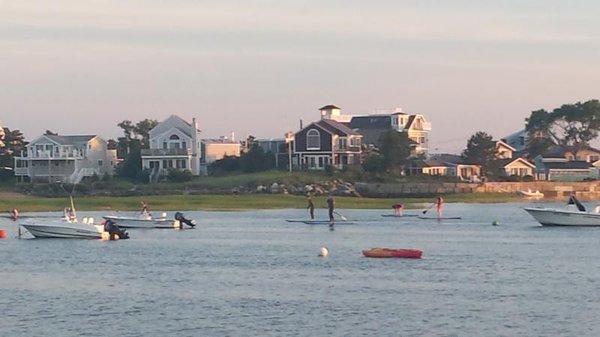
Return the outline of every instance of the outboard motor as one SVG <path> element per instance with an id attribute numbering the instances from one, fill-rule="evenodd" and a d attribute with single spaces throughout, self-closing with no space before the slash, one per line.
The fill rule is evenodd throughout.
<path id="1" fill-rule="evenodd" d="M 174 216 L 175 220 L 177 220 L 193 228 L 195 225 L 194 221 L 186 218 L 184 217 L 183 213 L 179 212 L 176 212 Z"/>
<path id="2" fill-rule="evenodd" d="M 104 230 L 110 234 L 112 240 L 113 235 L 118 235 L 120 239 L 128 239 L 129 235 L 127 231 L 121 229 L 111 220 L 107 219 L 104 224 Z"/>

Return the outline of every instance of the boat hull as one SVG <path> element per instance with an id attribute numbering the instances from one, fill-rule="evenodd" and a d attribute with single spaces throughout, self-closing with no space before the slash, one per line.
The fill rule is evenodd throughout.
<path id="1" fill-rule="evenodd" d="M 32 235 L 37 238 L 61 238 L 84 239 L 98 239 L 102 238 L 102 230 L 93 225 L 73 224 L 21 224 L 21 226 L 25 228 Z"/>
<path id="2" fill-rule="evenodd" d="M 407 258 L 420 259 L 422 256 L 422 251 L 415 249 L 400 249 L 378 248 L 374 248 L 370 249 L 361 251 L 365 257 L 378 258 Z"/>
<path id="3" fill-rule="evenodd" d="M 577 211 L 565 210 L 546 208 L 524 208 L 534 219 L 544 226 L 600 226 L 600 213 L 585 212 Z"/>
<path id="4" fill-rule="evenodd" d="M 127 229 L 136 228 L 171 228 L 169 229 L 177 228 L 181 228 L 181 224 L 178 220 L 156 219 L 150 219 L 134 218 L 115 216 L 103 216 L 104 219 L 113 221 L 121 228 L 129 228 Z"/>

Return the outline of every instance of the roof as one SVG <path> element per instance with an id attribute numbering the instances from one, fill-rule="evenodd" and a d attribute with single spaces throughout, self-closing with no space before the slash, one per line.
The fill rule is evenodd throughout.
<path id="1" fill-rule="evenodd" d="M 479 166 L 478 164 L 470 163 L 465 161 L 465 160 L 462 156 L 454 154 L 449 154 L 444 153 L 440 154 L 434 154 L 430 156 L 431 159 L 460 165 L 475 165 Z"/>
<path id="2" fill-rule="evenodd" d="M 568 161 L 564 162 L 548 162 L 544 163 L 545 168 L 548 170 L 552 169 L 569 170 L 567 169 L 576 170 L 585 170 L 590 169 L 591 165 L 591 164 L 585 161 Z"/>
<path id="3" fill-rule="evenodd" d="M 86 143 L 93 138 L 97 136 L 95 135 L 73 135 L 69 136 L 51 135 L 46 135 L 48 134 L 44 135 L 44 136 L 61 145 L 73 145 L 77 144 Z"/>
<path id="4" fill-rule="evenodd" d="M 501 159 L 496 161 L 496 163 L 498 163 L 500 167 L 505 167 L 514 162 L 519 161 L 530 167 L 535 168 L 535 165 L 528 161 L 520 157 L 516 158 Z"/>
<path id="5" fill-rule="evenodd" d="M 320 108 L 319 110 L 325 110 L 336 109 L 340 110 L 340 108 L 334 105 L 330 105 L 332 104 L 328 105 L 327 105 Z"/>
<path id="6" fill-rule="evenodd" d="M 516 148 L 515 148 L 507 143 L 501 140 L 499 140 L 495 142 L 497 147 L 502 146 L 503 146 L 514 152 L 515 150 L 516 152 Z"/>
<path id="7" fill-rule="evenodd" d="M 224 144 L 228 145 L 235 144 L 242 146 L 241 145 L 239 142 L 226 138 L 220 138 L 218 139 L 202 139 L 201 141 L 206 144 Z"/>
<path id="8" fill-rule="evenodd" d="M 323 119 L 318 122 L 314 123 L 318 125 L 331 133 L 338 135 L 344 136 L 349 135 L 360 136 L 360 133 L 357 132 L 349 128 L 349 127 L 342 123 L 337 122 L 333 120 Z"/>
<path id="9" fill-rule="evenodd" d="M 371 115 L 369 116 L 354 116 L 350 123 L 350 128 L 355 129 L 384 129 L 391 128 L 391 115 Z"/>
<path id="10" fill-rule="evenodd" d="M 404 127 L 406 130 L 407 128 L 407 130 L 411 128 L 412 124 L 415 120 L 416 119 L 416 115 L 410 115 L 406 124 Z"/>

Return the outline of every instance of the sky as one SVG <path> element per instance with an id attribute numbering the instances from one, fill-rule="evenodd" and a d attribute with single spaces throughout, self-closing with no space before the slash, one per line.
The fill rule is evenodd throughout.
<path id="1" fill-rule="evenodd" d="M 473 133 L 482 130 L 499 139 L 523 128 L 526 119 L 533 110 L 553 108 L 600 97 L 600 1 L 513 0 L 503 1 L 351 0 L 265 1 L 139 0 L 0 0 L 0 126 L 21 130 L 29 141 L 49 130 L 62 134 L 98 134 L 107 139 L 121 136 L 122 130 L 116 125 L 124 120 L 138 121 L 148 118 L 160 121 L 175 113 L 188 121 L 195 117 L 206 139 L 235 134 L 237 139 L 252 135 L 258 138 L 281 138 L 287 130 L 297 131 L 302 120 L 305 125 L 320 118 L 318 108 L 331 103 L 341 108 L 344 114 L 363 115 L 398 107 L 408 114 L 423 114 L 431 124 L 430 152 L 460 153 Z"/>

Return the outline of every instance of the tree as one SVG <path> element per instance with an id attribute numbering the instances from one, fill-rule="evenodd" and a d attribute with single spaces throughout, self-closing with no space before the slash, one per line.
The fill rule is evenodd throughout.
<path id="1" fill-rule="evenodd" d="M 549 112 L 543 110 L 537 110 L 532 112 L 529 118 L 526 119 L 526 129 L 531 140 L 538 140 L 529 148 L 539 152 L 552 145 L 567 146 L 571 146 L 576 154 L 582 148 L 589 145 L 589 142 L 596 138 L 600 130 L 600 102 L 597 100 L 591 100 L 584 102 L 578 102 L 574 104 L 566 104 Z"/>
<path id="2" fill-rule="evenodd" d="M 482 172 L 487 175 L 488 171 L 492 168 L 492 164 L 495 159 L 496 151 L 496 142 L 494 141 L 492 136 L 482 131 L 478 131 L 468 140 L 466 149 L 463 151 L 462 156 L 467 162 L 480 165 L 482 168 Z"/>
<path id="3" fill-rule="evenodd" d="M 407 159 L 410 155 L 410 147 L 411 141 L 408 137 L 407 133 L 403 132 L 398 132 L 390 128 L 381 135 L 379 141 L 379 148 L 380 152 L 383 157 L 383 164 L 388 172 L 395 173 L 400 173 L 404 164 L 405 164 Z"/>
<path id="4" fill-rule="evenodd" d="M 119 164 L 116 171 L 119 176 L 131 179 L 143 179 L 144 173 L 142 172 L 141 161 L 141 150 L 149 148 L 149 133 L 151 129 L 155 127 L 158 123 L 156 120 L 145 119 L 135 124 L 126 119 L 117 125 L 123 129 L 124 137 L 119 137 L 116 146 L 118 157 L 124 158 L 123 162 Z"/>

